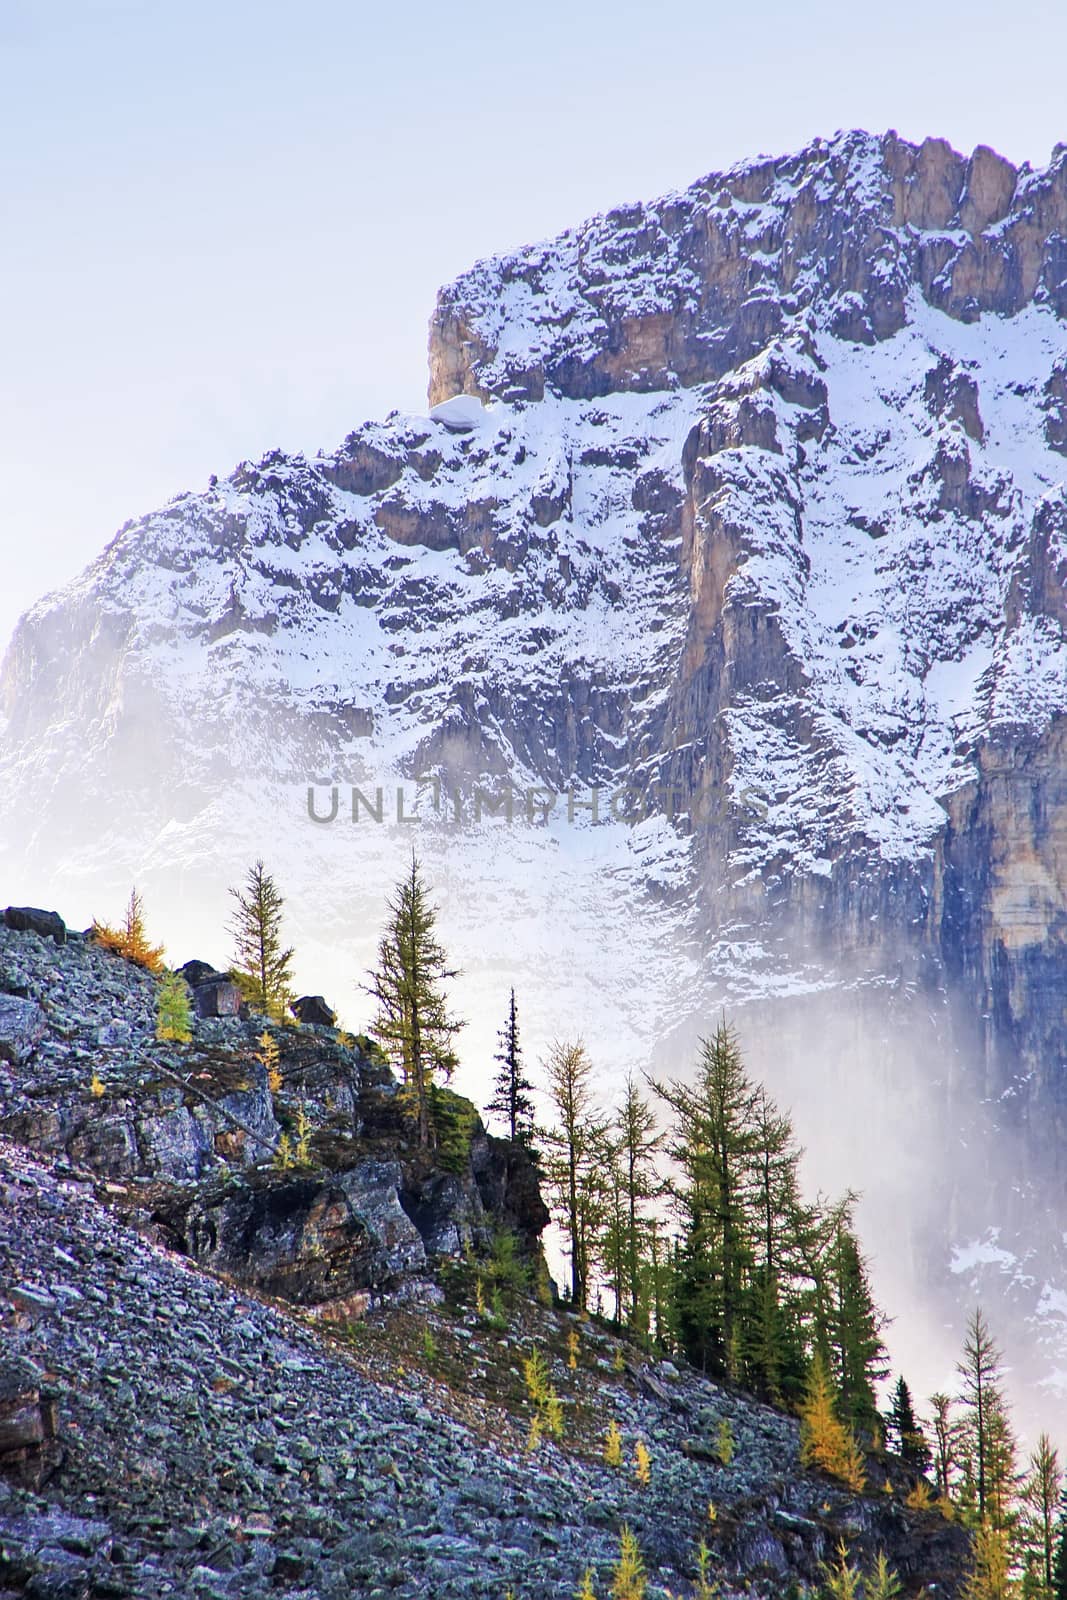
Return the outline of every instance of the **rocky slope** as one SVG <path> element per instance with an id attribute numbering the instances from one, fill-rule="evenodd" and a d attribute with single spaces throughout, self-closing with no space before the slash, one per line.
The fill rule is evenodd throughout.
<path id="1" fill-rule="evenodd" d="M 509 1225 L 532 1257 L 543 1220 L 535 1174 L 522 1152 L 471 1127 L 468 1148 L 445 1142 L 432 1167 L 403 1144 L 392 1082 L 373 1054 L 327 1028 L 280 1029 L 282 1087 L 271 1093 L 244 1023 L 201 1018 L 189 1045 L 159 1045 L 150 1035 L 157 979 L 80 939 L 0 929 L 0 1596 L 294 1596 L 554 1597 L 574 1593 L 586 1567 L 606 1595 L 624 1522 L 637 1534 L 656 1600 L 695 1594 L 697 1545 L 705 1540 L 722 1597 L 812 1594 L 821 1564 L 844 1539 L 861 1567 L 885 1549 L 911 1595 L 960 1593 L 968 1562 L 967 1537 L 937 1514 L 906 1507 L 914 1479 L 893 1457 L 870 1457 L 864 1495 L 800 1466 L 796 1420 L 619 1343 L 604 1331 L 541 1307 L 517 1291 L 479 1311 L 475 1281 L 493 1282 L 492 1232 Z M 530 1446 L 531 1409 L 521 1362 L 540 1350 L 564 1405 L 563 1439 Z M 279 1162 L 278 1138 L 298 1105 L 316 1129 L 296 1171 Z M 605 1464 L 602 1441 L 613 1420 L 625 1441 L 621 1468 Z M 647 1486 L 633 1472 L 638 1441 L 650 1452 Z M 736 1450 L 725 1462 L 717 1440 L 727 1421 Z"/>
<path id="2" fill-rule="evenodd" d="M 466 393 L 488 403 L 464 432 L 431 418 L 390 416 L 313 461 L 277 452 L 126 527 L 76 584 L 36 606 L 15 631 L 0 681 L 0 866 L 65 901 L 72 880 L 118 898 L 134 875 L 166 909 L 169 938 L 212 915 L 251 842 L 263 841 L 302 916 L 299 943 L 336 987 L 371 956 L 376 909 L 410 843 L 412 813 L 465 981 L 476 1062 L 513 980 L 525 995 L 532 1038 L 549 1036 L 561 1015 L 584 1019 L 608 1074 L 694 1032 L 723 999 L 737 1009 L 757 1067 L 796 1108 L 823 1182 L 836 1181 L 855 1128 L 885 1125 L 872 1161 L 873 1225 L 927 1209 L 908 1246 L 928 1277 L 943 1278 L 949 1252 L 1062 1199 L 1067 886 L 1067 600 L 1067 150 L 1042 171 L 1017 170 L 994 154 L 851 132 L 781 160 L 756 160 L 656 202 L 620 208 L 548 243 L 480 264 L 441 294 L 430 331 L 430 402 Z M 1016 1275 L 1035 1279 L 1027 1314 L 1059 1293 L 1044 1258 Z M 995 1162 L 1009 1175 L 972 1193 L 955 1172 Z M 1000 1155 L 974 1159 L 991 1122 Z"/>

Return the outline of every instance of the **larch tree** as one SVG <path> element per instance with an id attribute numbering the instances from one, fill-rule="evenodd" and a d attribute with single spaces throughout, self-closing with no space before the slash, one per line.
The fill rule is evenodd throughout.
<path id="1" fill-rule="evenodd" d="M 935 1444 L 934 1453 L 935 1474 L 939 1495 L 946 1500 L 951 1497 L 954 1474 L 958 1465 L 956 1453 L 956 1426 L 952 1413 L 954 1403 L 951 1397 L 941 1391 L 930 1396 L 931 1424 Z"/>
<path id="2" fill-rule="evenodd" d="M 605 1209 L 604 1176 L 601 1163 L 607 1121 L 598 1108 L 592 1085 L 593 1068 L 582 1041 L 554 1043 L 544 1064 L 546 1091 L 555 1121 L 538 1134 L 544 1150 L 545 1176 L 566 1240 L 571 1270 L 571 1302 L 581 1312 L 587 1306 L 594 1241 Z"/>
<path id="3" fill-rule="evenodd" d="M 1057 1452 L 1047 1434 L 1041 1433 L 1035 1452 L 1031 1453 L 1022 1490 L 1022 1499 L 1025 1515 L 1023 1538 L 1027 1549 L 1031 1576 L 1037 1580 L 1031 1586 L 1034 1592 L 1034 1600 L 1054 1600 L 1054 1571 L 1056 1563 L 1057 1510 L 1063 1486 L 1063 1477 Z"/>
<path id="4" fill-rule="evenodd" d="M 192 1010 L 189 990 L 184 980 L 175 972 L 165 971 L 157 997 L 156 1036 L 158 1040 L 186 1043 L 192 1040 Z"/>
<path id="5" fill-rule="evenodd" d="M 243 888 L 231 888 L 230 894 L 237 905 L 229 926 L 235 942 L 235 954 L 232 975 L 246 1002 L 252 1009 L 276 1022 L 285 1022 L 293 994 L 291 973 L 294 950 L 283 945 L 282 928 L 284 900 L 271 874 L 267 872 L 262 859 L 257 859 L 249 870 Z"/>
<path id="6" fill-rule="evenodd" d="M 1002 1355 L 992 1336 L 980 1307 L 972 1316 L 966 1332 L 962 1359 L 956 1368 L 962 1384 L 958 1402 L 964 1411 L 957 1428 L 961 1460 L 967 1481 L 973 1486 L 974 1514 L 979 1524 L 987 1523 L 998 1532 L 1008 1528 L 1015 1478 L 1015 1445 L 1002 1384 Z"/>
<path id="7" fill-rule="evenodd" d="M 146 930 L 142 897 L 135 886 L 131 891 L 123 923 L 118 928 L 94 920 L 91 931 L 93 940 L 104 948 L 122 956 L 152 973 L 159 974 L 164 971 L 164 949 L 150 942 Z"/>
<path id="8" fill-rule="evenodd" d="M 508 1018 L 498 1036 L 499 1048 L 494 1059 L 500 1064 L 494 1085 L 494 1094 L 486 1109 L 500 1116 L 506 1124 L 511 1141 L 529 1145 L 533 1132 L 534 1120 L 533 1085 L 525 1076 L 519 1032 L 515 991 L 511 988 Z"/>
<path id="9" fill-rule="evenodd" d="M 625 1290 L 628 1297 L 627 1316 L 632 1326 L 639 1322 L 642 1299 L 642 1267 L 646 1227 L 645 1208 L 662 1190 L 655 1163 L 665 1135 L 658 1130 L 652 1105 L 641 1092 L 633 1075 L 629 1074 L 626 1080 L 624 1098 L 615 1118 L 614 1133 L 617 1142 L 625 1202 L 624 1236 Z"/>
<path id="10" fill-rule="evenodd" d="M 450 1078 L 457 1062 L 453 1042 L 463 1023 L 449 1011 L 444 985 L 459 974 L 449 966 L 445 952 L 436 935 L 437 911 L 431 900 L 414 851 L 410 868 L 389 901 L 387 925 L 379 943 L 378 961 L 367 988 L 379 1005 L 373 1031 L 380 1045 L 401 1074 L 405 1099 L 413 1115 L 420 1147 L 429 1148 L 436 1140 L 433 1107 L 434 1082 L 439 1077 Z"/>
<path id="11" fill-rule="evenodd" d="M 746 1075 L 737 1038 L 723 1018 L 713 1038 L 704 1040 L 695 1084 L 674 1081 L 654 1085 L 657 1095 L 675 1112 L 670 1152 L 683 1177 L 673 1192 L 683 1228 L 676 1289 L 678 1334 L 688 1359 L 718 1376 L 733 1376 L 739 1357 L 739 1340 L 746 1268 L 752 1252 L 746 1213 L 746 1177 L 756 1145 L 754 1117 L 759 1092 Z"/>
<path id="12" fill-rule="evenodd" d="M 1062 1493 L 1055 1534 L 1055 1547 L 1051 1593 L 1055 1600 L 1067 1600 L 1067 1487 Z"/>

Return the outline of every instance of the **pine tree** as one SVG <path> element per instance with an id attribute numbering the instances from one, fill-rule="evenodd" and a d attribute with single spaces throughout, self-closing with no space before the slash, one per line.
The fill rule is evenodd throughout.
<path id="1" fill-rule="evenodd" d="M 1063 1484 L 1058 1455 L 1047 1434 L 1041 1433 L 1036 1450 L 1029 1457 L 1028 1470 L 1022 1489 L 1022 1500 L 1026 1515 L 1024 1541 L 1032 1556 L 1036 1584 L 1031 1586 L 1035 1600 L 1054 1600 L 1053 1582 L 1056 1557 L 1056 1512 Z"/>
<path id="2" fill-rule="evenodd" d="M 894 1389 L 891 1405 L 885 1419 L 887 1435 L 896 1448 L 904 1463 L 920 1473 L 925 1473 L 930 1467 L 932 1460 L 931 1452 L 922 1429 L 915 1416 L 910 1390 L 905 1380 L 901 1375 Z"/>
<path id="3" fill-rule="evenodd" d="M 557 1122 L 539 1135 L 545 1148 L 544 1166 L 547 1186 L 565 1236 L 571 1267 L 571 1301 L 576 1310 L 586 1310 L 595 1242 L 604 1216 L 605 1196 L 602 1163 L 606 1121 L 598 1110 L 592 1090 L 592 1065 L 581 1040 L 571 1043 L 554 1043 L 545 1064 L 546 1090 Z"/>
<path id="4" fill-rule="evenodd" d="M 413 1108 L 420 1147 L 427 1148 L 437 1139 L 432 1112 L 434 1079 L 439 1074 L 449 1078 L 456 1064 L 452 1040 L 463 1024 L 449 1013 L 443 985 L 459 974 L 448 966 L 444 950 L 436 937 L 437 909 L 432 905 L 414 852 L 410 869 L 389 901 L 389 919 L 379 945 L 378 965 L 367 988 L 380 1007 L 373 1029 L 382 1048 L 401 1072 L 407 1103 Z"/>
<path id="5" fill-rule="evenodd" d="M 168 970 L 163 976 L 157 998 L 156 1036 L 158 1040 L 188 1043 L 192 1038 L 192 1012 L 188 987 L 182 978 Z"/>
<path id="6" fill-rule="evenodd" d="M 235 957 L 232 974 L 245 1000 L 252 1009 L 276 1022 L 283 1022 L 293 996 L 291 970 L 294 950 L 283 946 L 281 932 L 284 901 L 272 876 L 266 871 L 262 859 L 257 859 L 247 874 L 244 889 L 231 888 L 230 893 L 237 906 L 229 927 L 235 941 Z"/>
<path id="7" fill-rule="evenodd" d="M 510 993 L 509 1013 L 504 1027 L 498 1035 L 500 1047 L 494 1058 L 501 1065 L 494 1086 L 494 1096 L 485 1109 L 502 1117 L 507 1125 L 509 1139 L 529 1146 L 533 1132 L 533 1086 L 524 1075 L 518 1024 L 515 992 L 513 988 Z"/>
<path id="8" fill-rule="evenodd" d="M 123 925 L 118 928 L 93 920 L 92 939 L 104 948 L 118 954 L 153 973 L 161 973 L 164 969 L 164 947 L 151 944 L 146 934 L 142 897 L 134 887 L 131 892 Z"/>

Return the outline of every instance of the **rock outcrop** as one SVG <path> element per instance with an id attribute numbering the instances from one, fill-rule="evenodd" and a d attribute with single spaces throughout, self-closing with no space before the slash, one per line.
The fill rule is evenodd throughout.
<path id="1" fill-rule="evenodd" d="M 471 1123 L 469 1144 L 450 1150 L 448 1169 L 435 1167 L 433 1154 L 414 1150 L 393 1077 L 379 1051 L 324 1027 L 271 1025 L 281 1086 L 273 1091 L 261 1048 L 266 1019 L 200 1018 L 190 1045 L 161 1042 L 154 1037 L 158 978 L 87 939 L 58 949 L 37 934 L 0 930 L 0 983 L 15 984 L 29 997 L 15 1001 L 0 991 L 0 1040 L 6 1014 L 16 1005 L 36 1018 L 19 1054 L 0 1060 L 0 1133 L 99 1182 L 117 1209 L 173 1248 L 231 1279 L 332 1320 L 351 1320 L 385 1298 L 433 1298 L 432 1270 L 448 1258 L 489 1253 L 500 1229 L 514 1234 L 521 1259 L 536 1261 L 548 1215 L 540 1195 L 537 1169 L 523 1148 L 487 1135 L 469 1103 L 454 1101 Z M 195 980 L 204 976 L 192 962 L 183 970 Z"/>

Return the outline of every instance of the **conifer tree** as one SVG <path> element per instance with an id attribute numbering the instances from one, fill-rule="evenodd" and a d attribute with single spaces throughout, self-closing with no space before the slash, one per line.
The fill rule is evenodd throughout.
<path id="1" fill-rule="evenodd" d="M 972 1564 L 964 1594 L 965 1600 L 1011 1600 L 1015 1589 L 1012 1580 L 1012 1563 L 1007 1529 L 995 1527 L 990 1521 L 982 1521 L 974 1531 L 972 1549 Z"/>
<path id="2" fill-rule="evenodd" d="M 533 1084 L 524 1076 L 515 991 L 511 988 L 508 1018 L 498 1036 L 500 1047 L 494 1058 L 501 1065 L 494 1086 L 494 1095 L 486 1109 L 500 1116 L 508 1126 L 508 1136 L 512 1141 L 529 1145 L 533 1131 Z"/>
<path id="3" fill-rule="evenodd" d="M 1022 1500 L 1025 1511 L 1024 1541 L 1032 1558 L 1032 1572 L 1036 1582 L 1031 1585 L 1034 1600 L 1052 1600 L 1055 1593 L 1053 1585 L 1056 1560 L 1056 1513 L 1063 1485 L 1063 1480 L 1058 1455 L 1047 1434 L 1041 1433 L 1036 1451 L 1031 1453 L 1022 1490 Z"/>
<path id="4" fill-rule="evenodd" d="M 656 1092 L 676 1113 L 670 1152 L 683 1173 L 683 1184 L 674 1191 L 684 1231 L 676 1290 L 679 1337 L 689 1360 L 718 1376 L 729 1376 L 738 1351 L 746 1268 L 752 1256 L 745 1202 L 746 1175 L 756 1148 L 755 1115 L 759 1092 L 746 1076 L 737 1039 L 723 1019 L 712 1039 L 703 1041 L 696 1083 L 670 1082 L 656 1085 Z"/>
<path id="5" fill-rule="evenodd" d="M 658 1131 L 652 1106 L 641 1093 L 633 1075 L 628 1073 L 622 1104 L 616 1116 L 614 1131 L 622 1170 L 626 1212 L 624 1222 L 624 1246 L 628 1320 L 635 1328 L 640 1319 L 644 1235 L 646 1226 L 644 1208 L 661 1190 L 655 1164 L 664 1136 Z"/>
<path id="6" fill-rule="evenodd" d="M 910 1390 L 902 1375 L 894 1388 L 890 1407 L 885 1419 L 886 1431 L 890 1441 L 896 1448 L 904 1463 L 920 1473 L 925 1473 L 931 1465 L 932 1458 L 930 1449 L 920 1425 L 915 1416 Z"/>
<path id="7" fill-rule="evenodd" d="M 186 1043 L 192 1040 L 192 1013 L 188 987 L 182 978 L 172 971 L 166 971 L 163 976 L 157 999 L 156 1036 L 158 1040 Z"/>
<path id="8" fill-rule="evenodd" d="M 1055 1600 L 1067 1600 L 1067 1488 L 1061 1498 L 1059 1516 L 1056 1524 L 1052 1584 L 1051 1593 Z"/>
<path id="9" fill-rule="evenodd" d="M 804 1462 L 817 1465 L 840 1478 L 859 1493 L 863 1490 L 865 1479 L 861 1455 L 851 1430 L 840 1421 L 836 1411 L 833 1387 L 821 1354 L 817 1351 L 811 1364 L 806 1397 L 801 1410 L 801 1457 Z"/>
<path id="10" fill-rule="evenodd" d="M 951 1494 L 954 1473 L 958 1464 L 956 1458 L 956 1428 L 952 1416 L 953 1401 L 950 1396 L 940 1392 L 929 1397 L 932 1416 L 932 1428 L 935 1442 L 934 1463 L 938 1492 L 941 1497 L 947 1500 Z"/>
<path id="11" fill-rule="evenodd" d="M 92 926 L 92 939 L 104 948 L 120 955 L 153 973 L 161 973 L 164 968 L 164 947 L 152 945 L 147 936 L 144 918 L 143 900 L 137 889 L 132 888 L 123 924 L 117 928 L 94 920 Z"/>
<path id="12" fill-rule="evenodd" d="M 571 1270 L 571 1301 L 576 1310 L 586 1310 L 595 1242 L 604 1214 L 605 1191 L 602 1162 L 607 1121 L 597 1108 L 592 1086 L 592 1065 L 582 1040 L 571 1043 L 555 1042 L 545 1063 L 546 1091 L 557 1121 L 539 1134 L 545 1149 L 544 1165 L 547 1185 L 565 1236 Z"/>
<path id="13" fill-rule="evenodd" d="M 420 1147 L 426 1148 L 436 1141 L 432 1110 L 434 1080 L 439 1075 L 449 1077 L 457 1064 L 452 1041 L 463 1024 L 449 1012 L 443 984 L 459 974 L 448 966 L 446 955 L 436 936 L 437 911 L 430 900 L 417 857 L 413 851 L 410 869 L 389 900 L 389 917 L 379 945 L 378 965 L 367 988 L 379 1004 L 373 1031 L 384 1051 L 401 1073 L 406 1098 L 414 1114 Z"/>
<path id="14" fill-rule="evenodd" d="M 1015 1484 L 1015 1446 L 1002 1385 L 1002 1355 L 991 1335 L 980 1307 L 968 1323 L 962 1358 L 956 1369 L 962 1381 L 959 1402 L 965 1412 L 957 1430 L 965 1472 L 973 1483 L 976 1519 L 998 1531 L 1008 1528 L 1012 1495 Z"/>
<path id="15" fill-rule="evenodd" d="M 831 1258 L 833 1307 L 832 1320 L 832 1346 L 835 1375 L 838 1385 L 840 1414 L 849 1426 L 874 1439 L 880 1435 L 880 1424 L 874 1384 L 886 1375 L 884 1346 L 880 1336 L 882 1322 L 871 1293 L 867 1266 L 851 1227 L 841 1224 Z"/>
<path id="16" fill-rule="evenodd" d="M 229 926 L 235 942 L 235 959 L 231 973 L 245 1000 L 252 1009 L 276 1022 L 283 1022 L 293 996 L 291 970 L 294 950 L 283 946 L 281 930 L 284 901 L 273 878 L 266 870 L 262 859 L 257 859 L 249 870 L 243 889 L 233 888 L 229 891 L 237 906 Z"/>

